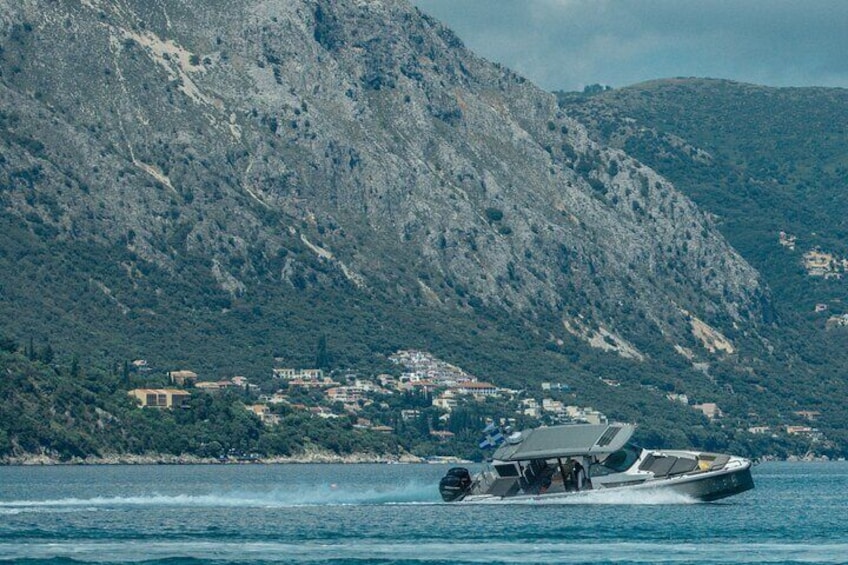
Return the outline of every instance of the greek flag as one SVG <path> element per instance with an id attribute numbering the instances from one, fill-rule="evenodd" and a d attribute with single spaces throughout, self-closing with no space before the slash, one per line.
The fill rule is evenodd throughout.
<path id="1" fill-rule="evenodd" d="M 501 430 L 492 423 L 489 423 L 483 431 L 484 439 L 480 442 L 479 447 L 482 449 L 495 448 L 503 442 L 505 438 Z"/>

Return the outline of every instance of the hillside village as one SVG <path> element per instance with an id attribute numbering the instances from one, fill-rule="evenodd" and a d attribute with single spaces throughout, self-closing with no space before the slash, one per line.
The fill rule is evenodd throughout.
<path id="1" fill-rule="evenodd" d="M 273 368 L 272 381 L 278 388 L 273 392 L 263 392 L 259 386 L 240 376 L 216 381 L 202 381 L 198 374 L 189 370 L 175 370 L 167 373 L 170 386 L 165 388 L 138 388 L 128 391 L 141 408 L 179 409 L 187 407 L 191 394 L 213 394 L 228 390 L 240 391 L 245 394 L 244 408 L 255 415 L 267 426 L 279 424 L 278 407 L 307 412 L 315 417 L 329 419 L 353 417 L 356 428 L 387 433 L 395 431 L 391 424 L 399 420 L 409 422 L 421 417 L 421 408 L 402 408 L 397 415 L 388 410 L 387 398 L 408 395 L 423 399 L 441 415 L 432 423 L 431 435 L 441 441 L 449 440 L 454 434 L 447 429 L 452 414 L 458 407 L 485 403 L 488 399 L 513 406 L 513 414 L 491 414 L 490 417 L 504 417 L 504 423 L 516 423 L 517 419 L 533 419 L 543 423 L 589 422 L 598 423 L 606 421 L 606 416 L 593 408 L 567 404 L 559 398 L 570 390 L 567 384 L 545 382 L 536 394 L 502 387 L 479 379 L 460 368 L 445 362 L 426 352 L 414 350 L 401 350 L 389 357 L 399 370 L 397 375 L 381 374 L 368 378 L 349 372 L 326 372 L 320 369 Z M 382 422 L 362 416 L 364 410 L 377 405 L 383 412 Z M 141 359 L 132 365 L 138 369 L 146 369 L 147 363 Z"/>
<path id="2" fill-rule="evenodd" d="M 394 434 L 399 426 L 424 424 L 429 435 L 437 442 L 450 442 L 459 431 L 450 421 L 458 410 L 470 411 L 479 416 L 479 421 L 519 427 L 568 423 L 606 423 L 608 418 L 598 410 L 574 402 L 577 396 L 566 382 L 543 382 L 538 390 L 514 390 L 484 380 L 423 350 L 399 350 L 388 358 L 399 369 L 393 374 L 384 373 L 371 377 L 363 377 L 352 372 L 278 367 L 272 370 L 273 393 L 241 376 L 213 381 L 202 380 L 198 374 L 189 370 L 175 370 L 167 373 L 169 386 L 165 388 L 138 388 L 128 391 L 140 408 L 163 409 L 187 409 L 191 395 L 237 391 L 242 395 L 244 409 L 257 418 L 267 427 L 278 426 L 283 411 L 297 411 L 320 419 L 350 418 L 355 429 L 376 433 Z M 819 417 L 819 412 L 802 410 L 795 413 L 795 422 L 779 427 L 755 425 L 746 430 L 753 434 L 803 436 L 814 442 L 826 440 L 821 432 L 810 425 L 797 425 L 798 420 L 813 423 Z M 699 412 L 709 421 L 720 421 L 725 415 L 715 402 L 693 403 L 685 393 L 666 393 L 665 397 Z M 139 371 L 149 370 L 145 361 L 139 360 L 132 365 Z M 621 383 L 612 379 L 600 379 L 608 387 L 620 387 Z M 481 428 L 463 430 L 474 435 Z"/>
<path id="3" fill-rule="evenodd" d="M 848 259 L 818 248 L 814 248 L 805 252 L 802 257 L 803 268 L 808 277 L 819 278 L 826 280 L 842 280 L 848 272 Z M 848 327 L 848 313 L 833 312 L 829 304 L 822 302 L 814 304 L 814 313 L 827 315 L 826 328 L 831 329 L 839 327 Z M 796 250 L 797 237 L 782 230 L 779 234 L 779 244 L 791 251 Z"/>

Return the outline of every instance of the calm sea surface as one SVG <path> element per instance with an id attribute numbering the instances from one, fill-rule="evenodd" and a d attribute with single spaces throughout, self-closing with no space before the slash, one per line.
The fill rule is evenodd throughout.
<path id="1" fill-rule="evenodd" d="M 578 503 L 466 506 L 441 503 L 436 486 L 447 467 L 432 465 L 297 465 L 43 467 L 0 467 L 0 561 L 27 563 L 539 563 L 848 563 L 848 462 L 825 463 L 766 463 L 753 469 L 756 489 L 718 503 L 697 503 L 675 496 L 592 492 Z"/>

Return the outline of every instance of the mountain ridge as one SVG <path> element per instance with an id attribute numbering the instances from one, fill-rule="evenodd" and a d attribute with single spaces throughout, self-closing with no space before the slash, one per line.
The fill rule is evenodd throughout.
<path id="1" fill-rule="evenodd" d="M 222 244 L 213 232 L 235 211 L 239 222 L 226 253 L 244 256 L 247 248 L 261 242 L 259 253 L 273 254 L 275 242 L 245 200 L 295 221 L 310 222 L 325 234 L 303 233 L 290 223 L 287 231 L 324 259 L 336 263 L 355 286 L 368 286 L 362 272 L 374 273 L 379 260 L 361 251 L 343 232 L 345 225 L 367 226 L 356 233 L 370 248 L 412 240 L 429 263 L 427 270 L 451 274 L 484 304 L 510 303 L 527 311 L 531 295 L 548 307 L 557 307 L 558 298 L 545 279 L 563 278 L 541 261 L 528 270 L 523 264 L 531 247 L 555 247 L 546 232 L 556 232 L 557 246 L 570 247 L 580 266 L 571 275 L 582 278 L 591 257 L 629 269 L 626 258 L 653 263 L 664 262 L 665 251 L 651 244 L 660 237 L 670 237 L 678 250 L 687 236 L 700 252 L 729 256 L 737 282 L 730 291 L 739 299 L 688 308 L 722 311 L 734 320 L 743 317 L 735 305 L 753 301 L 745 294 L 758 286 L 756 274 L 711 232 L 707 222 L 666 183 L 636 163 L 594 147 L 578 124 L 557 113 L 554 101 L 518 77 L 487 65 L 463 51 L 452 54 L 461 44 L 442 26 L 418 28 L 433 41 L 448 37 L 438 51 L 424 40 L 417 52 L 406 52 L 418 36 L 404 43 L 368 10 L 392 10 L 392 21 L 408 21 L 414 14 L 405 3 L 385 2 L 363 6 L 258 3 L 257 11 L 271 6 L 294 19 L 275 14 L 264 26 L 248 23 L 245 37 L 262 37 L 262 46 L 247 44 L 244 52 L 193 53 L 172 39 L 127 27 L 121 17 L 138 26 L 117 4 L 89 2 L 83 6 L 101 8 L 101 23 L 84 33 L 107 32 L 98 41 L 104 56 L 104 89 L 118 89 L 124 96 L 112 100 L 112 127 L 104 131 L 121 162 L 109 166 L 132 180 L 97 203 L 106 210 L 95 229 L 127 240 L 128 248 L 149 260 L 168 266 L 170 245 L 156 241 L 154 226 L 213 257 L 213 273 L 221 286 L 234 294 L 245 291 L 238 272 L 228 270 L 208 241 Z M 147 79 L 153 73 L 170 80 L 160 98 L 170 100 L 179 120 L 191 110 L 203 113 L 219 144 L 230 138 L 227 191 L 225 212 L 196 187 L 205 180 L 186 132 L 176 131 L 168 142 L 159 131 L 144 133 L 158 117 L 152 109 L 141 106 L 125 66 Z M 505 169 L 528 162 L 540 162 L 523 181 L 534 187 L 531 195 L 571 217 L 567 222 L 541 214 Z M 255 108 L 236 107 L 236 95 L 212 90 L 203 84 L 207 77 L 224 74 L 231 83 L 253 81 Z M 638 213 L 660 215 L 660 205 L 687 217 L 696 233 L 680 233 L 671 221 L 658 229 L 659 222 L 639 223 Z M 239 77 L 218 68 L 203 70 L 207 61 L 233 61 L 223 67 L 245 65 L 249 55 L 264 57 Z M 587 186 L 591 179 L 618 192 L 614 205 L 600 205 Z M 436 58 L 443 88 L 431 87 L 437 81 L 418 78 L 432 72 L 417 61 L 428 54 Z M 299 70 L 323 67 L 327 70 L 349 69 L 322 79 L 335 87 L 322 98 L 322 81 Z M 340 20 L 357 22 L 358 43 L 332 33 Z M 627 253 L 591 243 L 613 238 L 631 243 Z M 510 140 L 494 159 L 480 152 L 477 142 L 490 145 Z M 573 162 L 553 152 L 551 144 L 567 145 L 578 154 Z M 129 190 L 138 179 L 157 188 L 151 196 Z M 152 226 L 131 215 L 134 208 L 153 210 Z M 278 128 L 285 122 L 285 134 L 266 140 L 260 127 Z M 200 199 L 219 226 L 193 212 Z M 614 162 L 619 169 L 617 185 L 602 168 Z M 134 203 L 127 211 L 110 210 L 120 198 Z M 464 229 L 447 219 L 458 215 L 473 227 Z M 710 295 L 718 291 L 705 276 L 699 282 Z M 297 45 L 273 43 L 298 32 Z M 655 293 L 649 285 L 616 291 Z M 296 166 L 298 156 L 307 158 L 312 171 Z M 643 196 L 644 202 L 633 194 L 638 174 Z M 276 17 L 280 29 L 273 34 L 265 30 Z M 486 269 L 474 268 L 467 256 L 477 257 Z M 271 92 L 278 107 L 262 107 Z M 303 64 L 304 53 L 309 51 L 316 64 Z M 285 143 L 286 160 L 273 144 Z M 416 288 L 407 282 L 403 291 L 414 296 Z M 366 144 L 351 148 L 351 139 L 362 139 Z M 105 97 L 95 88 L 92 103 Z M 65 232 L 68 219 L 53 225 Z M 536 211 L 535 219 L 514 212 Z M 582 177 L 568 165 L 585 169 Z M 83 154 L 64 161 L 85 161 Z M 66 95 L 56 90 L 57 105 Z M 82 115 L 93 113 L 81 103 Z M 168 222 L 168 214 L 182 216 Z"/>
<path id="2" fill-rule="evenodd" d="M 77 4 L 0 0 L 4 15 L 0 46 L 0 169 L 5 274 L 0 307 L 17 339 L 60 340 L 99 366 L 134 357 L 152 358 L 161 366 L 194 365 L 226 372 L 249 369 L 265 380 L 276 356 L 308 367 L 316 341 L 330 333 L 339 366 L 380 367 L 389 353 L 404 346 L 434 347 L 516 383 L 571 371 L 586 400 L 628 406 L 621 418 L 639 412 L 634 402 L 586 377 L 596 371 L 642 385 L 689 388 L 736 405 L 735 416 L 744 419 L 754 398 L 725 392 L 743 374 L 771 371 L 773 319 L 770 288 L 719 231 L 714 220 L 664 177 L 617 148 L 602 144 L 554 98 L 516 74 L 472 55 L 450 30 L 400 0 L 374 2 L 278 1 L 207 2 L 90 0 Z M 700 368 L 713 366 L 709 380 Z"/>

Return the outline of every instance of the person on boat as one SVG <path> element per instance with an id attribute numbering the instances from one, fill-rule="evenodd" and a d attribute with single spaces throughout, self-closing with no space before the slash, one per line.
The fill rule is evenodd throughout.
<path id="1" fill-rule="evenodd" d="M 580 491 L 584 489 L 585 483 L 585 471 L 583 467 L 579 461 L 574 461 L 572 470 L 574 486 L 576 491 Z"/>
<path id="2" fill-rule="evenodd" d="M 550 488 L 552 484 L 553 477 L 555 469 L 551 466 L 547 466 L 542 472 L 539 483 L 538 494 L 543 494 L 547 492 Z"/>
<path id="3" fill-rule="evenodd" d="M 575 480 L 574 471 L 575 461 L 569 458 L 566 461 L 562 463 L 561 470 L 561 475 L 564 479 L 563 483 L 563 487 L 566 492 L 577 490 L 577 484 Z"/>

